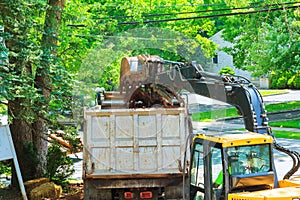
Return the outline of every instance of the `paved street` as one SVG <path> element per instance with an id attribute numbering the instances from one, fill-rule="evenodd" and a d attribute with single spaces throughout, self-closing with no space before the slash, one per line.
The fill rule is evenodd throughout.
<path id="1" fill-rule="evenodd" d="M 292 167 L 292 163 L 293 163 L 291 158 L 285 154 L 276 150 L 274 151 L 275 163 L 275 164 L 279 180 L 283 179 L 283 177 L 288 171 Z M 278 138 L 276 142 L 282 146 L 283 146 L 295 151 L 300 152 L 300 141 L 296 141 L 292 139 L 286 139 Z M 294 175 L 296 176 L 300 176 L 300 168 Z"/>
<path id="2" fill-rule="evenodd" d="M 198 95 L 194 94 L 189 94 L 188 97 L 188 101 L 191 112 L 196 111 L 206 111 L 214 109 L 220 109 L 228 107 L 232 107 L 232 106 L 226 103 Z M 300 90 L 290 90 L 288 93 L 284 94 L 276 95 L 272 95 L 263 97 L 263 100 L 265 104 L 276 103 L 292 101 L 300 101 Z"/>
<path id="3" fill-rule="evenodd" d="M 271 103 L 279 102 L 296 101 L 300 101 L 300 90 L 290 90 L 289 93 L 278 95 L 274 95 L 263 97 L 263 99 L 266 104 Z"/>

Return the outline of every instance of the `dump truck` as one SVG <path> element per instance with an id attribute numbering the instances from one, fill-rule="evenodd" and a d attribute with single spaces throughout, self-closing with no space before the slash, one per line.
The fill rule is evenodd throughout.
<path id="1" fill-rule="evenodd" d="M 171 108 L 153 108 L 121 109 L 111 108 L 107 109 L 99 107 L 85 110 L 84 118 L 86 122 L 84 136 L 84 160 L 83 175 L 85 199 L 163 199 L 166 197 L 173 199 L 181 198 L 183 194 L 183 187 L 188 185 L 182 182 L 188 178 L 183 176 L 186 165 L 189 161 L 189 154 L 186 153 L 186 140 L 190 134 L 188 118 L 188 114 L 185 107 Z"/>
<path id="2" fill-rule="evenodd" d="M 140 62 L 139 70 L 143 70 L 143 76 L 138 78 L 138 85 L 135 80 L 136 71 L 122 70 L 120 79 L 123 90 L 116 94 L 110 93 L 103 94 L 104 98 L 95 108 L 85 110 L 84 159 L 83 174 L 85 193 L 85 199 L 181 199 L 204 200 L 242 200 L 271 199 L 294 200 L 300 199 L 300 178 L 292 176 L 300 167 L 300 154 L 279 145 L 276 141 L 268 124 L 267 112 L 263 103 L 263 99 L 254 84 L 243 76 L 225 75 L 217 75 L 202 71 L 202 67 L 192 62 L 187 63 L 170 61 L 160 59 L 156 56 L 139 56 L 127 58 L 130 62 L 123 59 L 122 63 L 134 65 L 133 61 Z M 193 133 L 187 107 L 186 100 L 179 93 L 184 90 L 233 105 L 244 121 L 246 131 L 238 131 L 224 132 L 218 131 Z M 291 157 L 293 161 L 291 169 L 286 173 L 283 180 L 278 180 L 273 154 L 273 149 L 281 151 Z"/>

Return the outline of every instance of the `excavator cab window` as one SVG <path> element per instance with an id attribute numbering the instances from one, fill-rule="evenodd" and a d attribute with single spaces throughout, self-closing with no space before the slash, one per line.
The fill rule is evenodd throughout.
<path id="1" fill-rule="evenodd" d="M 227 195 L 232 192 L 251 191 L 270 188 L 274 187 L 274 181 L 275 177 L 272 162 L 272 153 L 271 144 L 262 144 L 227 147 L 222 147 L 223 144 L 201 139 L 195 139 L 192 154 L 192 159 L 190 171 L 190 199 L 197 200 L 224 200 Z"/>
<path id="2" fill-rule="evenodd" d="M 223 190 L 223 184 L 220 184 L 218 188 L 213 188 L 213 181 L 218 178 L 219 174 L 223 167 L 222 160 L 222 151 L 220 145 L 215 146 L 214 147 L 215 143 L 209 143 L 205 142 L 202 144 L 197 142 L 194 148 L 192 161 L 190 181 L 190 187 L 191 191 L 190 195 L 192 200 L 221 200 L 220 196 Z M 223 179 L 223 174 L 222 177 Z"/>
<path id="3" fill-rule="evenodd" d="M 201 144 L 196 144 L 195 148 L 194 149 L 192 164 L 190 181 L 191 185 L 191 199 L 198 200 L 203 200 L 204 198 L 205 189 L 204 170 L 204 154 L 203 145 Z"/>
<path id="4" fill-rule="evenodd" d="M 231 191 L 236 191 L 255 190 L 260 186 L 264 188 L 272 187 L 274 183 L 274 173 L 272 168 L 271 155 L 271 149 L 270 144 L 260 144 L 256 145 L 240 146 L 230 147 L 225 149 L 228 159 L 228 164 L 230 181 L 230 185 Z M 262 185 L 260 184 L 265 183 Z"/>
<path id="5" fill-rule="evenodd" d="M 264 172 L 268 172 L 270 169 L 270 150 L 269 145 L 252 145 L 250 146 L 242 146 L 230 147 L 227 151 L 229 163 L 231 164 L 232 171 L 232 175 L 237 175 L 250 174 Z"/>

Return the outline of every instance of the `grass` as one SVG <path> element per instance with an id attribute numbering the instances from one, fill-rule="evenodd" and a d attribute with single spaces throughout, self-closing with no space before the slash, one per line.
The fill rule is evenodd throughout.
<path id="1" fill-rule="evenodd" d="M 300 117 L 299 119 L 293 120 L 288 120 L 276 122 L 270 122 L 269 125 L 272 126 L 276 127 L 291 128 L 299 128 L 300 130 Z"/>
<path id="2" fill-rule="evenodd" d="M 238 116 L 237 111 L 237 109 L 233 108 L 227 108 L 229 109 L 224 109 L 211 111 L 201 112 L 192 113 L 192 120 L 195 121 L 203 121 L 208 122 L 212 120 L 213 119 L 215 119 L 227 117 L 231 117 Z"/>
<path id="3" fill-rule="evenodd" d="M 300 101 L 291 101 L 293 102 L 281 103 L 275 104 L 271 104 L 265 105 L 266 110 L 269 112 L 274 112 L 288 110 L 299 109 L 300 107 Z"/>
<path id="4" fill-rule="evenodd" d="M 263 97 L 264 96 L 275 95 L 287 93 L 289 91 L 286 89 L 282 90 L 259 90 L 259 91 Z"/>
<path id="5" fill-rule="evenodd" d="M 296 132 L 286 131 L 273 130 L 274 134 L 275 132 L 275 136 L 276 138 L 280 138 L 295 139 L 299 139 L 300 141 L 300 132 Z"/>
<path id="6" fill-rule="evenodd" d="M 197 121 L 208 122 L 214 119 L 229 117 L 233 117 L 238 116 L 236 108 L 230 108 L 226 109 L 216 110 L 204 112 L 198 112 L 192 113 L 192 119 L 193 121 Z M 266 110 L 269 112 L 275 112 L 288 110 L 299 109 L 300 107 L 300 101 L 292 101 L 292 102 L 273 104 L 271 104 L 265 105 Z"/>

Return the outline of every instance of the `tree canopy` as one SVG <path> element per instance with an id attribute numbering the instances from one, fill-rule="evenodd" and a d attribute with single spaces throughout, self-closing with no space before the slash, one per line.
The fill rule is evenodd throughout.
<path id="1" fill-rule="evenodd" d="M 191 61 L 195 60 L 205 66 L 218 47 L 209 38 L 222 29 L 225 39 L 234 43 L 234 47 L 226 50 L 234 56 L 235 66 L 254 72 L 254 75 L 263 76 L 267 75 L 277 77 L 276 81 L 285 84 L 291 83 L 295 87 L 300 87 L 299 61 L 300 39 L 300 17 L 299 2 L 276 0 L 259 1 L 241 0 L 230 1 L 226 0 L 131 0 L 127 1 L 115 0 L 33 0 L 29 1 L 19 0 L 0 0 L 0 24 L 4 29 L 0 36 L 5 40 L 6 48 L 2 47 L 0 71 L 1 83 L 1 102 L 8 106 L 8 112 L 13 136 L 18 156 L 22 159 L 21 169 L 26 179 L 43 176 L 46 164 L 47 142 L 48 128 L 55 129 L 61 128 L 57 122 L 57 111 L 71 110 L 74 105 L 73 97 L 79 95 L 94 97 L 92 89 L 102 85 L 107 91 L 118 87 L 120 62 L 122 57 L 139 54 L 155 54 L 172 61 Z M 289 74 L 288 80 L 281 80 L 283 74 Z"/>

